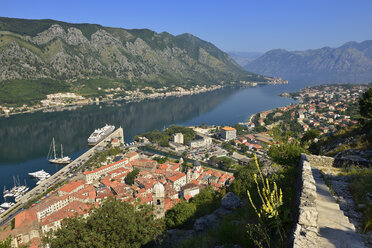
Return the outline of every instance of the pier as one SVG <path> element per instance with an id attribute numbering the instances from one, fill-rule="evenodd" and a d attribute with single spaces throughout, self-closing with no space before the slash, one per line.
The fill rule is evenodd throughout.
<path id="1" fill-rule="evenodd" d="M 112 139 L 117 138 L 120 140 L 120 143 L 124 143 L 124 132 L 122 127 L 121 126 L 101 141 L 70 163 L 54 174 L 49 178 L 43 181 L 38 185 L 34 188 L 21 197 L 15 205 L 8 209 L 0 215 L 0 226 L 5 224 L 8 222 L 18 214 L 23 211 L 23 206 L 29 201 L 48 190 L 51 187 L 57 183 L 60 182 L 66 181 L 69 173 L 72 169 L 81 166 L 91 157 L 98 151 L 103 149 Z"/>

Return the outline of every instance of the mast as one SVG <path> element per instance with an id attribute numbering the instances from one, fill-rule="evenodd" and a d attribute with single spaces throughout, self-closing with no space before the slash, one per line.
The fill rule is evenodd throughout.
<path id="1" fill-rule="evenodd" d="M 51 142 L 48 153 L 47 158 L 48 160 L 51 159 L 52 146 L 52 142 Z"/>
<path id="2" fill-rule="evenodd" d="M 55 147 L 55 143 L 54 136 L 52 140 L 53 146 L 54 159 L 56 159 L 56 152 Z"/>
<path id="3" fill-rule="evenodd" d="M 63 158 L 63 147 L 61 143 L 61 158 Z"/>
<path id="4" fill-rule="evenodd" d="M 14 175 L 13 178 L 13 185 L 14 183 L 13 191 L 16 187 L 16 180 Z"/>

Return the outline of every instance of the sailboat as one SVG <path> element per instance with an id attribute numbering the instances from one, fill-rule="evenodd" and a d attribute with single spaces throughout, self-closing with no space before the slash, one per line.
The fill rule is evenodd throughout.
<path id="1" fill-rule="evenodd" d="M 55 146 L 55 141 L 53 137 L 50 147 L 47 158 L 50 163 L 57 164 L 68 164 L 71 162 L 71 158 L 67 156 L 63 156 L 63 147 L 61 143 L 61 147 L 61 156 L 62 157 L 58 158 L 57 157 Z"/>

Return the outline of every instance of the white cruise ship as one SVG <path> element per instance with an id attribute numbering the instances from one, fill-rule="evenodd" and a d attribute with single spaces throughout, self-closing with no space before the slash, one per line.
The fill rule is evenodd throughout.
<path id="1" fill-rule="evenodd" d="M 113 125 L 107 125 L 107 124 L 102 128 L 97 129 L 89 136 L 88 140 L 88 144 L 91 145 L 95 145 L 110 134 L 115 130 L 115 126 Z"/>

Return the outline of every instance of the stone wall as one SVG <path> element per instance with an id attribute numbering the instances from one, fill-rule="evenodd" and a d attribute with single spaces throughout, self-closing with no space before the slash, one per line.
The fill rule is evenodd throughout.
<path id="1" fill-rule="evenodd" d="M 372 168 L 372 162 L 370 161 L 353 159 L 343 158 L 336 158 L 324 156 L 310 155 L 306 155 L 307 158 L 311 165 L 317 167 L 328 167 L 345 168 L 355 166 Z"/>
<path id="2" fill-rule="evenodd" d="M 298 206 L 298 220 L 294 231 L 293 238 L 293 247 L 298 248 L 312 247 L 316 247 L 315 241 L 318 234 L 318 223 L 317 225 L 318 214 L 316 206 L 316 195 L 317 197 L 315 181 L 313 177 L 312 171 L 309 160 L 316 161 L 311 158 L 309 159 L 306 154 L 302 154 L 300 164 L 300 186 Z"/>
<path id="3" fill-rule="evenodd" d="M 310 163 L 312 166 L 319 167 L 333 167 L 335 159 L 333 157 L 321 156 L 313 155 L 309 155 L 309 154 L 305 156 L 304 154 L 303 154 L 307 159 Z"/>

